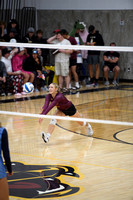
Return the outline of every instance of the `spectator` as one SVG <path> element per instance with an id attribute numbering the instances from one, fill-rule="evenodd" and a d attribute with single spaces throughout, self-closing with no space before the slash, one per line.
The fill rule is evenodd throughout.
<path id="1" fill-rule="evenodd" d="M 3 161 L 2 154 L 3 152 L 3 155 L 5 162 L 6 167 L 9 174 L 7 175 L 11 176 L 13 173 L 12 174 L 12 169 L 10 157 L 10 153 L 8 139 L 8 135 L 7 130 L 3 127 L 1 125 L 1 121 L 0 124 L 0 145 L 1 143 L 0 148 L 0 199 L 3 200 L 8 200 L 9 198 L 9 192 L 7 178 L 5 167 Z"/>
<path id="2" fill-rule="evenodd" d="M 120 71 L 120 66 L 119 68 L 118 63 L 120 55 L 118 52 L 114 51 L 108 51 L 106 52 L 105 52 L 103 57 L 104 61 L 104 69 L 103 67 L 104 72 L 104 76 L 106 81 L 105 80 L 105 84 L 107 87 L 110 83 L 109 82 L 108 75 L 109 71 L 113 71 L 114 73 L 114 79 L 112 83 L 114 84 L 112 85 L 118 85 L 117 78 Z M 109 46 L 115 46 L 117 45 L 113 42 L 109 44 L 111 45 Z"/>
<path id="3" fill-rule="evenodd" d="M 99 61 L 100 51 L 96 51 L 88 50 L 88 64 L 90 79 L 90 84 L 93 84 L 95 87 L 98 86 L 99 75 L 100 73 Z M 103 46 L 104 44 L 103 38 L 102 37 L 100 33 L 99 35 L 99 31 L 96 31 L 95 27 L 92 25 L 90 25 L 89 28 L 89 34 L 87 38 L 87 45 L 94 46 Z M 96 74 L 94 78 L 93 71 L 93 64 L 95 67 Z"/>
<path id="4" fill-rule="evenodd" d="M 7 74 L 6 81 L 6 85 L 5 89 L 6 95 L 11 95 L 11 89 L 10 89 L 13 84 L 13 93 L 18 96 L 19 95 L 21 95 L 23 82 L 23 77 L 20 71 L 16 72 L 13 72 L 12 70 L 12 66 L 10 56 L 10 51 L 6 48 L 2 50 L 2 55 L 3 55 L 1 59 L 1 60 L 5 65 Z"/>
<path id="5" fill-rule="evenodd" d="M 4 35 L 8 34 L 7 33 L 6 25 L 4 21 L 0 21 L 0 39 L 3 39 Z"/>
<path id="6" fill-rule="evenodd" d="M 77 51 L 72 50 L 74 51 L 73 52 L 70 57 L 70 63 L 69 78 L 70 78 L 69 83 L 69 87 L 71 90 L 71 72 L 72 74 L 75 82 L 75 86 L 78 90 L 80 88 L 79 83 L 78 76 L 76 71 L 77 63 Z M 77 45 L 77 43 L 74 37 L 71 37 L 65 29 L 63 29 L 61 30 L 64 38 L 68 40 L 69 40 L 72 45 Z"/>
<path id="7" fill-rule="evenodd" d="M 47 44 L 47 39 L 45 38 L 43 38 L 43 31 L 39 29 L 40 30 L 37 30 L 35 39 L 35 43 L 42 44 Z M 49 53 L 49 49 L 43 49 L 41 50 L 42 52 L 43 61 L 42 65 L 44 66 L 48 64 L 49 62 L 49 58 L 48 57 Z"/>
<path id="8" fill-rule="evenodd" d="M 20 36 L 20 32 L 19 25 L 16 19 L 11 19 L 8 24 L 7 27 L 7 33 L 9 34 L 11 31 L 14 32 L 15 36 Z"/>
<path id="9" fill-rule="evenodd" d="M 1 60 L 0 63 L 0 94 L 1 96 L 5 96 L 5 92 L 3 88 L 3 83 L 5 86 L 6 82 L 6 77 L 7 73 L 6 75 L 6 69 L 5 65 Z"/>
<path id="10" fill-rule="evenodd" d="M 27 34 L 23 37 L 22 42 L 25 43 L 35 43 L 35 29 L 33 27 L 29 27 L 27 31 Z M 28 47 L 27 52 L 30 56 L 32 53 L 32 49 L 34 48 L 29 48 Z"/>
<path id="11" fill-rule="evenodd" d="M 24 85 L 26 82 L 30 82 L 33 83 L 34 79 L 34 74 L 32 72 L 28 71 L 24 71 L 23 68 L 23 61 L 28 57 L 30 56 L 27 54 L 27 50 L 25 48 L 21 47 L 20 47 L 18 52 L 16 52 L 18 53 L 14 55 L 12 59 L 12 68 L 14 72 L 21 72 L 21 74 L 22 74 L 24 78 L 24 83 L 23 81 Z"/>
<path id="12" fill-rule="evenodd" d="M 3 37 L 6 42 L 7 42 L 11 41 L 9 40 L 13 38 L 17 40 L 17 42 L 21 42 L 20 34 L 19 25 L 17 21 L 15 20 L 17 19 L 11 19 L 7 26 L 7 34 Z"/>
<path id="13" fill-rule="evenodd" d="M 76 21 L 72 30 L 69 35 L 73 37 L 78 37 L 79 39 L 80 46 L 81 45 L 83 45 L 83 41 L 80 36 L 79 34 L 80 30 L 84 29 L 84 24 L 83 26 L 82 22 Z"/>
<path id="14" fill-rule="evenodd" d="M 48 91 L 48 89 L 46 85 L 50 85 L 53 81 L 54 75 L 54 71 L 46 69 L 45 65 L 44 67 L 43 65 L 44 61 L 43 60 L 42 54 L 42 50 L 38 48 L 38 50 L 37 48 L 39 59 L 40 57 L 41 65 L 43 66 L 42 70 L 42 74 L 44 74 L 45 78 L 45 86 L 40 89 Z M 48 82 L 47 84 L 46 80 L 48 76 Z"/>
<path id="15" fill-rule="evenodd" d="M 75 22 L 73 29 L 70 33 L 69 35 L 75 38 L 77 43 L 77 45 L 82 45 L 84 44 L 82 38 L 81 38 L 79 33 L 80 33 L 81 30 L 85 30 L 83 29 L 85 28 L 83 22 L 80 22 L 79 20 Z M 82 61 L 83 63 L 81 51 L 80 49 L 78 52 L 77 50 L 77 70 L 79 78 L 80 80 L 81 76 L 81 72 L 83 72 L 80 70 L 84 70 L 82 68 Z"/>
<path id="16" fill-rule="evenodd" d="M 70 50 L 59 49 L 54 52 L 55 54 L 55 73 L 58 77 L 59 85 L 61 91 L 63 88 L 63 80 L 65 77 L 66 90 L 70 89 L 69 88 L 69 60 L 70 54 L 74 51 Z M 54 30 L 55 35 L 49 38 L 47 41 L 49 43 L 57 44 L 62 45 L 71 45 L 71 44 L 68 40 L 64 39 L 64 38 L 61 31 L 60 30 L 56 30 L 55 32 Z"/>
<path id="17" fill-rule="evenodd" d="M 42 67 L 40 59 L 38 55 L 38 51 L 35 49 L 32 50 L 32 55 L 31 55 L 24 61 L 23 66 L 23 70 L 32 72 L 33 73 L 35 78 L 34 81 L 35 92 L 39 92 L 38 88 L 37 87 L 37 77 L 39 77 L 41 82 L 41 87 L 44 87 L 44 82 L 45 84 L 44 79 L 45 79 L 42 75 Z"/>
<path id="18" fill-rule="evenodd" d="M 8 47 L 8 50 L 10 50 L 10 57 L 9 55 L 8 59 L 12 59 L 12 58 L 19 50 L 19 48 L 15 47 Z M 10 41 L 10 43 L 16 43 L 17 42 L 16 39 L 12 38 Z"/>
<path id="19" fill-rule="evenodd" d="M 87 62 L 88 64 L 87 60 L 88 54 L 88 50 L 81 50 L 82 59 L 83 61 L 81 66 L 83 75 L 84 76 L 83 80 L 86 85 L 88 84 L 89 80 L 89 75 L 88 66 Z M 88 34 L 89 34 L 87 28 L 86 29 L 86 24 L 83 23 L 85 22 L 81 22 L 84 27 L 85 28 L 80 29 L 80 30 L 79 34 L 82 40 L 84 45 L 86 45 L 86 42 Z"/>

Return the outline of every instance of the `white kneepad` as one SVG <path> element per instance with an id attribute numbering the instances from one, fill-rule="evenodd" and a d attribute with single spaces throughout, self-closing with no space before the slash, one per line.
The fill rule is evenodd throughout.
<path id="1" fill-rule="evenodd" d="M 55 119 L 51 119 L 50 124 L 55 125 L 56 125 L 57 120 Z"/>

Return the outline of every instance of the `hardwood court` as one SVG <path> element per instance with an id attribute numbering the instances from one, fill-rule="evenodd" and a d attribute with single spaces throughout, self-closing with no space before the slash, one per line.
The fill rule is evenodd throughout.
<path id="1" fill-rule="evenodd" d="M 10 200 L 23 199 L 37 199 L 86 200 L 133 200 L 133 126 L 112 124 L 100 123 L 91 123 L 94 130 L 94 137 L 88 137 L 85 129 L 79 126 L 76 122 L 68 121 L 59 121 L 51 138 L 48 144 L 45 144 L 42 139 L 40 133 L 42 130 L 46 131 L 50 120 L 45 118 L 40 126 L 37 118 L 32 117 L 28 117 L 8 115 L 0 115 L 0 120 L 4 127 L 8 129 L 11 158 L 13 166 L 14 175 L 9 178 L 10 196 Z M 118 121 L 125 122 L 133 122 L 133 85 L 129 84 L 122 84 L 117 88 L 111 87 L 107 89 L 102 86 L 97 89 L 91 88 L 83 88 L 77 93 L 66 96 L 71 100 L 82 115 L 83 118 Z M 0 99 L 0 110 L 27 113 L 32 113 L 36 114 L 40 113 L 45 100 L 43 96 L 47 92 L 41 92 L 36 95 L 25 97 L 15 100 L 13 96 L 9 97 L 4 97 Z M 54 114 L 53 110 L 48 114 Z"/>

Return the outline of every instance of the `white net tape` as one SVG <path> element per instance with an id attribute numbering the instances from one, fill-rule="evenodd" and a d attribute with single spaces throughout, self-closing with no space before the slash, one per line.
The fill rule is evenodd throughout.
<path id="1" fill-rule="evenodd" d="M 78 45 L 64 45 L 48 44 L 39 44 L 31 43 L 33 44 L 25 43 L 16 43 L 4 42 L 0 42 L 0 46 L 13 47 L 18 47 L 33 48 L 37 48 L 54 49 L 67 49 L 82 50 L 86 50 L 103 51 L 112 51 L 110 50 L 114 51 L 127 52 L 133 52 L 133 47 L 121 46 L 122 47 L 118 46 L 94 46 Z"/>
<path id="2" fill-rule="evenodd" d="M 0 114 L 8 115 L 12 115 L 26 117 L 42 118 L 53 119 L 57 119 L 61 120 L 74 121 L 89 122 L 96 123 L 111 124 L 119 125 L 132 126 L 133 126 L 133 123 L 131 122 L 126 122 L 105 120 L 89 119 L 83 118 L 67 117 L 60 116 L 48 115 L 34 114 L 26 113 L 12 112 L 4 111 L 0 111 Z"/>

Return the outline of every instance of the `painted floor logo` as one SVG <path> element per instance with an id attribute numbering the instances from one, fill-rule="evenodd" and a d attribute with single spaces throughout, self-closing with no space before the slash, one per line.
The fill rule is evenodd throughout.
<path id="1" fill-rule="evenodd" d="M 76 169 L 75 168 L 70 166 L 52 165 L 27 165 L 23 163 L 19 162 L 13 162 L 12 164 L 13 172 L 13 176 L 8 177 L 9 188 L 10 192 L 10 196 L 14 197 L 27 198 L 36 198 L 34 199 L 41 198 L 54 198 L 70 196 L 81 192 L 81 188 L 79 187 L 73 186 L 68 183 L 65 183 L 64 179 L 62 177 L 67 176 L 80 179 L 81 178 L 79 174 L 75 173 Z"/>

